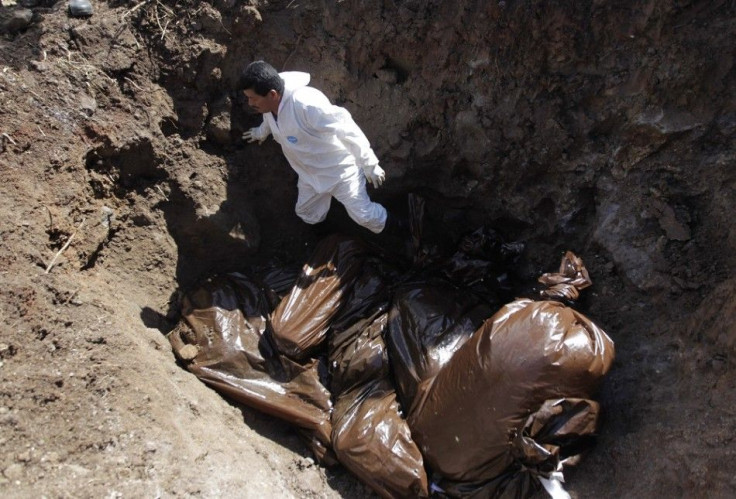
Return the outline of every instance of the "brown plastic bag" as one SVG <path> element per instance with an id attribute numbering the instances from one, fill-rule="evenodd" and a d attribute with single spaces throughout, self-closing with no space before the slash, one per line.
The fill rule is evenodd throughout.
<path id="1" fill-rule="evenodd" d="M 343 303 L 345 293 L 349 292 L 354 280 L 362 266 L 365 254 L 365 248 L 359 241 L 341 236 L 330 236 L 319 243 L 288 295 L 279 303 L 273 314 L 272 321 L 274 340 L 280 352 L 295 359 L 304 359 L 316 350 L 324 341 L 332 321 L 339 311 Z"/>
<path id="2" fill-rule="evenodd" d="M 557 301 L 537 301 L 520 299 L 506 305 L 480 327 L 437 375 L 422 385 L 408 419 L 412 434 L 431 469 L 447 479 L 458 482 L 480 482 L 499 477 L 516 463 L 511 438 L 520 432 L 528 415 L 538 410 L 546 400 L 558 398 L 590 398 L 611 366 L 614 356 L 614 344 L 607 335 L 585 316 Z M 564 260 L 562 267 L 570 278 L 570 285 L 581 273 L 582 264 L 579 260 L 569 267 Z M 574 255 L 568 254 L 564 258 L 570 262 Z"/>
<path id="3" fill-rule="evenodd" d="M 279 355 L 270 339 L 267 318 L 271 305 L 266 288 L 258 284 L 256 279 L 242 274 L 231 274 L 212 278 L 184 297 L 182 303 L 183 322 L 169 335 L 169 340 L 179 356 L 186 345 L 194 346 L 196 354 L 188 360 L 187 369 L 212 388 L 235 401 L 280 418 L 306 430 L 313 449 L 318 458 L 329 464 L 333 459 L 328 453 L 331 431 L 330 414 L 332 407 L 329 392 L 320 381 L 318 361 L 312 360 L 302 365 Z"/>
<path id="4" fill-rule="evenodd" d="M 545 401 L 538 411 L 528 417 L 521 431 L 511 437 L 511 450 L 515 462 L 502 473 L 490 480 L 479 482 L 455 482 L 448 480 L 440 480 L 435 486 L 450 497 L 475 498 L 514 498 L 529 497 L 541 487 L 536 477 L 549 477 L 560 471 L 563 465 L 574 465 L 587 450 L 591 449 L 599 415 L 599 405 L 594 401 L 583 399 L 555 399 Z"/>
<path id="5" fill-rule="evenodd" d="M 375 491 L 385 498 L 427 496 L 427 479 L 420 451 L 412 439 L 408 425 L 400 412 L 390 373 L 389 361 L 383 337 L 387 322 L 388 289 L 382 277 L 383 271 L 375 261 L 369 258 L 365 261 L 348 294 L 344 299 L 344 305 L 333 321 L 329 336 L 329 357 L 332 375 L 331 388 L 336 400 L 332 418 L 332 445 L 338 460 Z"/>
<path id="6" fill-rule="evenodd" d="M 380 378 L 361 385 L 340 396 L 335 403 L 332 440 L 334 451 L 339 461 L 376 492 L 386 498 L 405 498 L 428 497 L 427 480 L 421 453 L 413 440 L 408 426 L 400 414 L 395 390 L 388 378 Z"/>
<path id="7" fill-rule="evenodd" d="M 376 492 L 385 498 L 406 497 L 426 497 L 428 484 L 421 453 L 412 438 L 408 425 L 400 413 L 395 390 L 390 378 L 388 360 L 382 334 L 386 324 L 386 313 L 378 313 L 370 325 L 364 328 L 339 355 L 332 356 L 339 367 L 333 380 L 334 386 L 343 386 L 345 390 L 337 394 L 332 420 L 332 445 L 338 460 Z"/>
<path id="8" fill-rule="evenodd" d="M 463 344 L 493 311 L 490 305 L 474 294 L 458 288 L 446 281 L 425 279 L 419 282 L 406 284 L 395 293 L 390 312 L 389 329 L 386 338 L 394 375 L 394 381 L 403 407 L 407 410 L 412 406 L 419 384 L 437 374 Z"/>
<path id="9" fill-rule="evenodd" d="M 395 290 L 390 311 L 389 329 L 386 338 L 394 374 L 394 380 L 402 406 L 407 412 L 412 406 L 419 384 L 436 375 L 462 345 L 495 310 L 508 300 L 503 298 L 508 279 L 507 270 L 524 248 L 520 243 L 505 243 L 499 234 L 489 227 L 482 227 L 464 236 L 459 242 L 455 252 L 448 258 L 431 260 L 428 256 L 416 264 L 411 277 Z M 413 218 L 418 226 L 421 222 L 420 209 Z"/>
<path id="10" fill-rule="evenodd" d="M 373 380 L 390 376 L 389 361 L 383 337 L 386 328 L 389 291 L 381 274 L 370 259 L 365 262 L 360 275 L 356 278 L 342 309 L 333 321 L 329 331 L 328 357 L 331 376 L 330 388 L 333 396 L 337 396 L 358 386 Z"/>

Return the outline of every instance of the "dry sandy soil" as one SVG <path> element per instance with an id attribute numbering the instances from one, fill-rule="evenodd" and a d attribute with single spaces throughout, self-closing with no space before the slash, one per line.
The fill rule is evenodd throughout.
<path id="1" fill-rule="evenodd" d="M 294 216 L 295 178 L 272 140 L 257 148 L 238 140 L 244 130 L 258 122 L 232 90 L 239 72 L 248 61 L 264 57 L 280 69 L 311 71 L 314 85 L 351 112 L 373 143 L 389 178 L 373 196 L 388 206 L 401 206 L 408 191 L 424 195 L 430 232 L 445 242 L 486 222 L 528 246 L 517 275 L 530 278 L 555 269 L 562 251 L 571 249 L 584 259 L 594 283 L 579 307 L 615 339 L 618 358 L 599 395 L 604 415 L 596 449 L 566 478 L 573 497 L 733 497 L 736 493 L 736 370 L 736 279 L 736 161 L 736 71 L 735 66 L 736 2 L 655 0 L 565 2 L 395 1 L 93 1 L 95 15 L 81 20 L 68 15 L 66 1 L 3 1 L 0 10 L 0 224 L 0 495 L 7 497 L 371 497 L 371 492 L 345 470 L 318 466 L 289 426 L 228 402 L 177 364 L 165 335 L 177 324 L 179 294 L 204 277 L 265 261 L 303 262 L 318 236 Z M 337 206 L 327 219 L 334 229 L 354 230 Z"/>

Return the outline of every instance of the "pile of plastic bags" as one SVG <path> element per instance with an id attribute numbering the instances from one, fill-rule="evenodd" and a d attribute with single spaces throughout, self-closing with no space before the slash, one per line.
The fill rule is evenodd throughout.
<path id="1" fill-rule="evenodd" d="M 559 490 L 563 466 L 575 463 L 595 435 L 600 406 L 591 399 L 613 360 L 614 344 L 602 330 L 568 305 L 591 282 L 581 260 L 571 253 L 564 255 L 559 272 L 541 276 L 545 289 L 536 297 L 505 301 L 504 271 L 522 249 L 517 245 L 504 243 L 493 231 L 484 228 L 464 239 L 450 258 L 416 258 L 408 271 L 358 239 L 335 235 L 322 240 L 299 273 L 282 269 L 256 270 L 212 277 L 183 297 L 181 322 L 169 337 L 174 350 L 190 372 L 225 396 L 296 425 L 319 460 L 326 465 L 340 463 L 383 497 L 524 497 L 544 486 L 552 494 Z"/>

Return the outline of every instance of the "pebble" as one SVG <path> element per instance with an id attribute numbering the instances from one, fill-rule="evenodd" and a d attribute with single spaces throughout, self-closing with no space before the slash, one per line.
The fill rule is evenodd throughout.
<path id="1" fill-rule="evenodd" d="M 16 463 L 7 467 L 3 472 L 4 476 L 9 480 L 16 480 L 22 478 L 24 473 L 24 465 Z"/>
<path id="2" fill-rule="evenodd" d="M 2 31 L 12 34 L 15 34 L 26 29 L 31 23 L 33 16 L 33 12 L 28 9 L 20 9 L 13 11 L 9 17 L 2 26 Z"/>
<path id="3" fill-rule="evenodd" d="M 97 108 L 97 104 L 95 99 L 85 95 L 80 96 L 80 107 L 83 112 L 89 116 L 93 114 Z"/>
<path id="4" fill-rule="evenodd" d="M 42 61 L 36 61 L 34 60 L 29 62 L 30 66 L 32 66 L 36 71 L 43 72 L 47 71 L 49 69 L 49 65 L 46 62 Z"/>

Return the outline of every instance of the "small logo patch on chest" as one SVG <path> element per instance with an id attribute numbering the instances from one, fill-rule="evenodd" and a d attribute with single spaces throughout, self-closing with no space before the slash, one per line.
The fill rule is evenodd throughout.
<path id="1" fill-rule="evenodd" d="M 297 137 L 293 136 L 288 136 L 286 137 L 289 142 L 293 144 L 297 143 L 298 141 Z"/>

